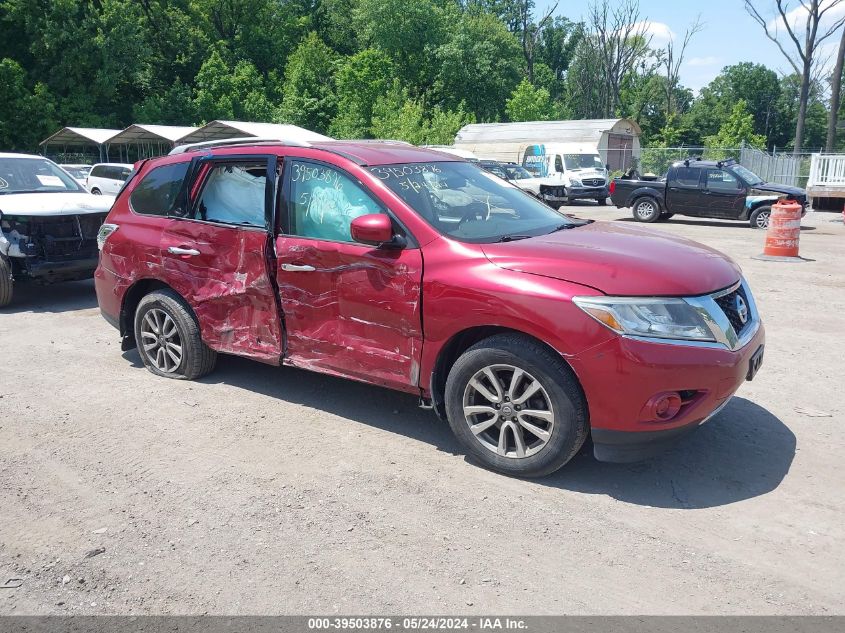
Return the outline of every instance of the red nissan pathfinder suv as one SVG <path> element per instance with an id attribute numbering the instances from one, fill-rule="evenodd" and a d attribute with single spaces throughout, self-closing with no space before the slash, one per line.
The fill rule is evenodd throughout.
<path id="1" fill-rule="evenodd" d="M 464 447 L 486 466 L 512 475 L 537 476 L 555 471 L 573 457 L 591 433 L 598 460 L 627 462 L 650 455 L 715 414 L 761 365 L 765 333 L 749 288 L 734 261 L 709 247 L 637 226 L 577 220 L 561 214 L 503 180 L 452 155 L 395 142 L 332 141 L 308 143 L 240 139 L 177 148 L 168 156 L 140 163 L 117 198 L 99 235 L 101 255 L 94 280 L 103 317 L 120 330 L 124 350 L 137 346 L 145 367 L 159 376 L 192 380 L 213 371 L 217 353 L 237 354 L 274 365 L 285 364 L 412 393 L 446 419 Z"/>

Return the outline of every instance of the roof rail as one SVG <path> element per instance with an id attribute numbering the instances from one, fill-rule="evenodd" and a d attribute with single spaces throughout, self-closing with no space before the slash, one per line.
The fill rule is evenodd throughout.
<path id="1" fill-rule="evenodd" d="M 374 144 L 379 143 L 404 145 L 409 146 L 413 146 L 413 144 L 407 141 L 392 139 L 333 139 L 327 142 L 365 144 Z"/>
<path id="2" fill-rule="evenodd" d="M 213 140 L 181 145 L 174 147 L 169 153 L 169 155 L 179 154 L 194 150 L 237 145 L 244 145 L 273 143 L 290 146 L 299 147 L 311 147 L 311 144 L 306 141 L 268 137 L 238 137 L 234 138 Z"/>

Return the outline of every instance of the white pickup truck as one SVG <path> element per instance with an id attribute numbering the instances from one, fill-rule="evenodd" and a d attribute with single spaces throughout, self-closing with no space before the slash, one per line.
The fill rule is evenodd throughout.
<path id="1" fill-rule="evenodd" d="M 97 234 L 114 200 L 112 196 L 98 196 L 88 193 L 72 176 L 48 159 L 33 155 L 0 153 L 0 307 L 11 303 L 14 281 L 46 283 L 84 279 L 92 277 L 98 261 Z"/>

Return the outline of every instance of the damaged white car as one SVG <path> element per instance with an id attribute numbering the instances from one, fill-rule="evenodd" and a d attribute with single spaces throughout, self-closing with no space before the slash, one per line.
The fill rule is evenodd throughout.
<path id="1" fill-rule="evenodd" d="M 114 197 L 91 195 L 66 172 L 44 157 L 31 155 L 0 153 L 0 308 L 12 302 L 13 282 L 51 283 L 92 278 L 98 259 L 97 234 L 113 202 Z"/>

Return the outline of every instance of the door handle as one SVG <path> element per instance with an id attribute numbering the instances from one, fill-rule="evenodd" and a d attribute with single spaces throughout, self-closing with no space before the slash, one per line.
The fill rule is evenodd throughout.
<path id="1" fill-rule="evenodd" d="M 169 253 L 176 255 L 181 255 L 196 256 L 201 255 L 199 251 L 195 249 L 183 248 L 171 246 L 167 249 Z"/>
<path id="2" fill-rule="evenodd" d="M 314 266 L 308 265 L 301 265 L 284 263 L 280 266 L 282 270 L 292 272 L 312 272 L 316 270 Z"/>

